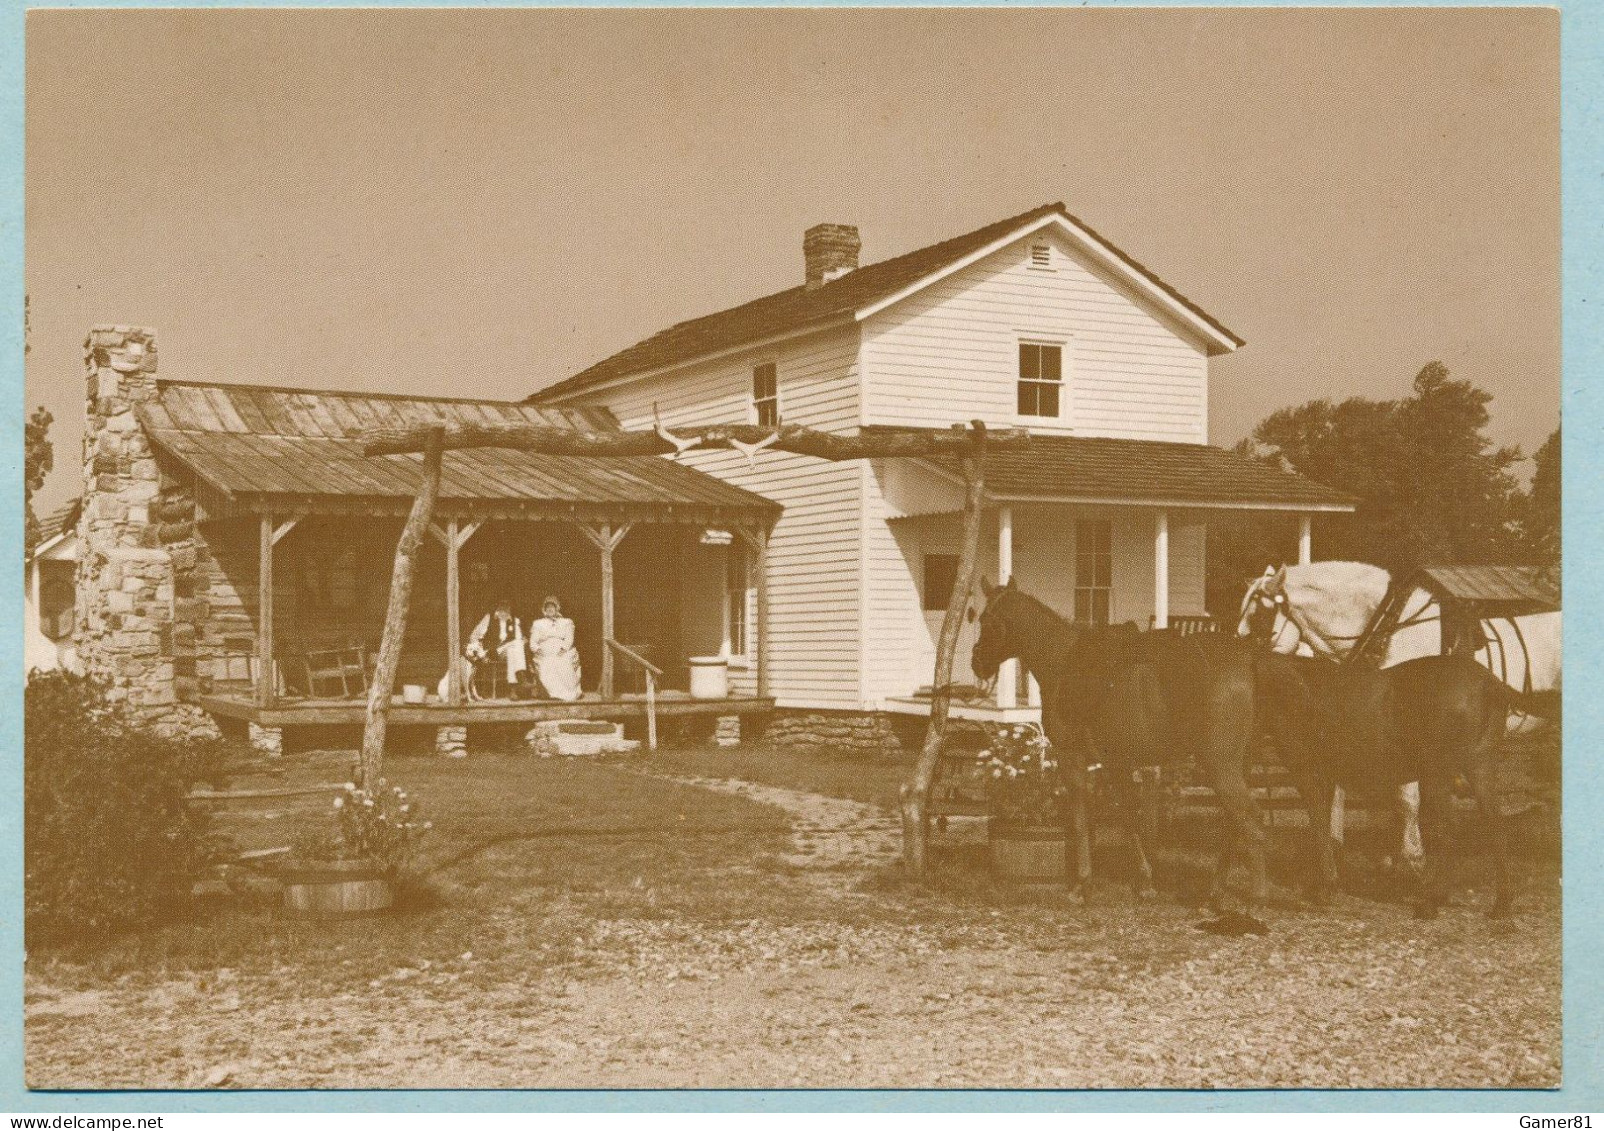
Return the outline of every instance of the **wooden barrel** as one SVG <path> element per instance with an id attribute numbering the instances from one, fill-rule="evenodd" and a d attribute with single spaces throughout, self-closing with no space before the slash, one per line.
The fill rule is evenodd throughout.
<path id="1" fill-rule="evenodd" d="M 293 914 L 317 916 L 361 915 L 385 911 L 393 905 L 394 893 L 390 877 L 375 865 L 364 861 L 333 861 L 312 866 L 286 869 L 282 874 L 284 910 Z"/>
<path id="2" fill-rule="evenodd" d="M 1028 884 L 1063 884 L 1067 879 L 1065 831 L 1060 828 L 1004 825 L 994 820 L 988 823 L 988 837 L 992 870 L 1001 878 L 1010 882 Z"/>

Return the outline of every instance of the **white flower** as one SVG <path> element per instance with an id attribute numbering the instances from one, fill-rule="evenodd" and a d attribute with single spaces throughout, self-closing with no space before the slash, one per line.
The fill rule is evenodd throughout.
<path id="1" fill-rule="evenodd" d="M 363 798 L 363 806 L 369 808 L 373 807 L 374 803 L 371 798 Z"/>
<path id="2" fill-rule="evenodd" d="M 995 778 L 1000 778 L 1002 775 L 1002 770 L 999 768 L 993 770 L 992 776 Z"/>
<path id="3" fill-rule="evenodd" d="M 348 792 L 353 792 L 357 789 L 355 783 L 348 781 L 343 786 L 344 790 Z"/>
<path id="4" fill-rule="evenodd" d="M 333 806 L 338 809 L 344 806 L 344 797 L 336 796 L 333 800 Z"/>

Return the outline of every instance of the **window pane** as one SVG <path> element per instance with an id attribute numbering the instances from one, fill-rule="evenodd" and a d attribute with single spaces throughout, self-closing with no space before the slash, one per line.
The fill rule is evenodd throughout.
<path id="1" fill-rule="evenodd" d="M 1092 621 L 1096 624 L 1105 625 L 1109 623 L 1110 607 L 1110 591 L 1106 589 L 1093 590 Z"/>
<path id="2" fill-rule="evenodd" d="M 1040 362 L 1040 376 L 1042 380 L 1057 381 L 1061 380 L 1061 361 L 1062 349 L 1057 346 L 1043 346 L 1039 348 Z"/>
<path id="3" fill-rule="evenodd" d="M 755 399 L 772 398 L 777 395 L 777 377 L 776 366 L 772 363 L 766 363 L 753 368 L 753 394 Z"/>
<path id="4" fill-rule="evenodd" d="M 1019 415 L 1036 415 L 1037 396 L 1036 392 L 1037 386 L 1023 381 L 1018 385 L 1017 411 Z"/>
<path id="5" fill-rule="evenodd" d="M 1049 384 L 1034 385 L 1036 392 L 1037 410 L 1034 415 L 1051 418 L 1059 416 L 1059 387 Z"/>
<path id="6" fill-rule="evenodd" d="M 956 555 L 936 554 L 924 556 L 923 608 L 928 611 L 946 610 L 956 578 L 958 560 Z"/>
<path id="7" fill-rule="evenodd" d="M 1091 591 L 1087 589 L 1077 589 L 1075 593 L 1075 603 L 1074 620 L 1083 622 L 1091 620 Z"/>
<path id="8" fill-rule="evenodd" d="M 1019 371 L 1021 380 L 1028 380 L 1038 378 L 1040 371 L 1039 348 L 1029 344 L 1020 344 L 1020 367 Z"/>
<path id="9" fill-rule="evenodd" d="M 761 426 L 777 426 L 779 422 L 777 400 L 771 398 L 755 401 L 757 424 Z"/>

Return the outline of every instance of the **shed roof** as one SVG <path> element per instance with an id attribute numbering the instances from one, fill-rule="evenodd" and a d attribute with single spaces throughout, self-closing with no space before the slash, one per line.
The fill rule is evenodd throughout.
<path id="1" fill-rule="evenodd" d="M 1058 501 L 1305 511 L 1353 511 L 1357 503 L 1353 498 L 1305 478 L 1218 447 L 1161 441 L 1034 435 L 1028 448 L 988 452 L 986 464 L 986 491 L 991 497 L 1045 502 Z M 872 425 L 864 431 L 919 431 Z M 956 472 L 957 461 L 932 461 Z"/>
<path id="2" fill-rule="evenodd" d="M 1162 278 L 1072 214 L 1060 203 L 1051 203 L 900 256 L 860 267 L 813 289 L 800 285 L 720 312 L 678 323 L 597 363 L 579 373 L 533 394 L 531 400 L 545 403 L 621 377 L 647 372 L 847 317 L 887 299 L 1019 230 L 1054 216 L 1066 221 L 1104 252 L 1207 325 L 1233 347 L 1244 343 L 1238 337 Z"/>
<path id="3" fill-rule="evenodd" d="M 431 424 L 530 423 L 615 432 L 619 424 L 606 409 L 543 408 L 524 403 L 352 393 L 188 381 L 160 381 L 156 398 L 139 405 L 138 414 L 152 442 L 227 497 L 292 496 L 306 502 L 352 499 L 409 503 L 419 485 L 422 465 L 416 456 L 364 456 L 358 434 L 367 429 Z M 453 450 L 444 454 L 440 500 L 447 510 L 454 504 L 506 504 L 536 509 L 670 509 L 689 521 L 739 515 L 773 515 L 778 504 L 691 468 L 652 456 L 599 459 L 543 455 L 504 449 Z"/>
<path id="4" fill-rule="evenodd" d="M 1415 581 L 1441 598 L 1482 605 L 1517 606 L 1532 612 L 1558 610 L 1561 606 L 1561 594 L 1558 577 L 1553 571 L 1531 566 L 1471 565 L 1425 567 L 1418 571 Z"/>

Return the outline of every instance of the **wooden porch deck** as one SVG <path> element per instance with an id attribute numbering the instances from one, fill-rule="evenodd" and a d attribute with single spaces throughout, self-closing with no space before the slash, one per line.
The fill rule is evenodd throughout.
<path id="1" fill-rule="evenodd" d="M 619 721 L 646 717 L 647 706 L 644 694 L 627 694 L 606 699 L 589 692 L 578 701 L 496 699 L 453 705 L 439 702 L 409 703 L 393 697 L 388 716 L 389 726 L 438 726 L 525 723 L 571 719 Z M 366 699 L 279 699 L 269 706 L 259 705 L 250 692 L 200 695 L 196 704 L 213 715 L 275 727 L 306 725 L 362 725 L 366 716 Z M 773 697 L 742 696 L 717 699 L 696 699 L 681 691 L 659 691 L 654 706 L 659 719 L 698 716 L 737 716 L 769 713 L 775 708 Z"/>

